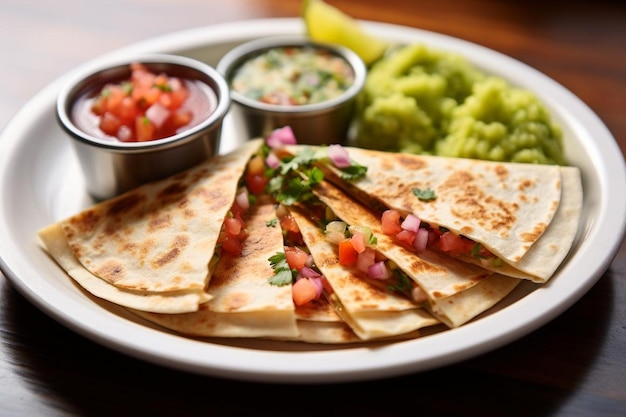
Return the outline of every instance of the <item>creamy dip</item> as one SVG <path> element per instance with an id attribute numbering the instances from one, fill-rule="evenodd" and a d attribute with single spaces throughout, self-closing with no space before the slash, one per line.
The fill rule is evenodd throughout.
<path id="1" fill-rule="evenodd" d="M 323 49 L 311 47 L 277 47 L 269 50 L 247 61 L 236 70 L 231 81 L 231 88 L 249 98 L 265 103 L 279 105 L 302 105 L 322 102 L 341 95 L 354 83 L 355 74 L 352 68 L 346 60 Z"/>

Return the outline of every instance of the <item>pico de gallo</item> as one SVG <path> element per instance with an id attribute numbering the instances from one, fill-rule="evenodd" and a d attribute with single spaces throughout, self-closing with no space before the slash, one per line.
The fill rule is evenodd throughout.
<path id="1" fill-rule="evenodd" d="M 325 277 L 316 266 L 313 258 L 304 244 L 298 225 L 285 206 L 280 205 L 277 210 L 277 218 L 283 231 L 285 247 L 284 252 L 276 254 L 269 259 L 275 274 L 270 280 L 271 285 L 281 285 L 292 284 L 292 298 L 296 306 L 301 306 L 325 296 L 331 299 L 333 291 Z"/>
<path id="2" fill-rule="evenodd" d="M 365 278 L 371 279 L 373 284 L 378 283 L 388 290 L 404 294 L 417 303 L 422 303 L 427 301 L 426 293 L 395 264 L 376 249 L 377 239 L 370 228 L 366 226 L 350 225 L 332 215 L 331 220 L 327 221 L 324 231 L 327 241 L 337 246 L 337 255 L 339 264 L 349 267 L 353 267 Z M 326 213 L 333 213 L 327 209 Z"/>
<path id="3" fill-rule="evenodd" d="M 452 256 L 466 255 L 478 259 L 485 266 L 501 266 L 503 261 L 481 244 L 461 235 L 455 233 L 443 227 L 433 227 L 429 224 L 420 220 L 416 215 L 410 213 L 403 218 L 398 210 L 389 209 L 383 212 L 381 218 L 381 228 L 384 233 L 393 237 L 396 241 L 405 246 L 414 249 L 418 254 L 429 248 L 442 252 Z"/>
<path id="4" fill-rule="evenodd" d="M 149 71 L 144 64 L 134 63 L 130 65 L 131 74 L 128 79 L 107 83 L 96 91 L 79 97 L 73 108 L 72 114 L 75 124 L 88 133 L 101 138 L 110 138 L 123 142 L 139 142 L 155 140 L 175 135 L 198 124 L 209 116 L 216 109 L 217 99 L 215 94 L 209 86 L 199 81 L 170 76 L 164 73 L 154 73 Z"/>

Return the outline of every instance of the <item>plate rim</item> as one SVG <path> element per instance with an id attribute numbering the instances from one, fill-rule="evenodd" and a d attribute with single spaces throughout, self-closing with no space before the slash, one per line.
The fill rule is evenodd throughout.
<path id="1" fill-rule="evenodd" d="M 559 303 L 541 309 L 543 314 L 518 322 L 518 326 L 493 333 L 487 328 L 491 322 L 500 322 L 528 309 L 528 304 L 538 303 L 551 296 L 551 292 L 538 290 L 534 297 L 519 300 L 488 320 L 473 321 L 457 329 L 421 339 L 416 343 L 427 352 L 418 357 L 412 355 L 416 341 L 399 342 L 379 348 L 360 347 L 312 352 L 257 351 L 251 356 L 250 349 L 210 344 L 209 351 L 235 359 L 225 364 L 206 360 L 207 342 L 170 334 L 131 322 L 112 319 L 110 326 L 124 334 L 128 330 L 138 331 L 148 338 L 182 345 L 181 352 L 170 352 L 157 343 L 147 346 L 138 340 L 126 340 L 93 328 L 88 320 L 99 319 L 88 312 L 82 318 L 68 317 L 64 311 L 37 292 L 35 281 L 19 274 L 24 260 L 4 242 L 0 243 L 0 268 L 22 295 L 55 320 L 89 339 L 122 353 L 163 366 L 217 377 L 262 382 L 342 382 L 373 379 L 424 371 L 457 362 L 500 347 L 529 333 L 555 318 L 577 301 L 593 286 L 610 265 L 623 239 L 626 228 L 626 202 L 611 202 L 611 226 L 603 219 L 588 232 L 595 236 L 600 234 L 609 235 L 609 247 L 604 247 L 605 252 L 598 254 L 599 263 L 589 265 L 567 264 L 561 273 L 567 274 L 575 265 L 583 276 Z M 254 36 L 292 33 L 303 29 L 300 18 L 270 18 L 237 21 L 182 30 L 132 44 L 90 60 L 49 84 L 23 106 L 4 129 L 0 138 L 0 186 L 4 186 L 11 155 L 15 154 L 20 144 L 12 140 L 29 123 L 29 112 L 37 114 L 50 105 L 64 81 L 72 72 L 114 57 L 138 53 L 180 51 L 206 46 L 209 38 L 232 42 Z M 593 158 L 608 160 L 598 178 L 626 190 L 626 172 L 622 153 L 612 135 L 596 114 L 578 98 L 557 82 L 527 65 L 499 52 L 459 38 L 411 27 L 379 22 L 363 21 L 364 26 L 375 33 L 397 36 L 407 33 L 415 37 L 433 39 L 442 44 L 452 43 L 467 48 L 472 53 L 485 54 L 514 64 L 516 70 L 529 73 L 569 100 L 568 106 L 589 130 L 592 126 L 604 139 L 604 149 L 593 148 Z M 0 206 L 0 234 L 9 236 L 11 231 L 5 223 L 4 201 Z M 609 195 L 603 192 L 600 204 L 607 211 Z M 354 356 L 368 358 L 368 364 L 355 363 Z M 304 359 L 304 366 L 298 366 L 298 359 Z M 486 334 L 494 337 L 477 337 Z"/>

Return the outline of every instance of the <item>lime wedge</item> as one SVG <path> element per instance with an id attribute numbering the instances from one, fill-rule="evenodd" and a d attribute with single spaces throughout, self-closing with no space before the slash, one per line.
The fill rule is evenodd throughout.
<path id="1" fill-rule="evenodd" d="M 307 34 L 313 41 L 331 43 L 341 45 L 350 49 L 360 56 L 367 66 L 382 56 L 387 48 L 388 43 L 367 33 L 357 20 L 346 14 L 335 7 L 328 4 L 321 0 L 304 0 L 302 15 L 305 23 Z"/>

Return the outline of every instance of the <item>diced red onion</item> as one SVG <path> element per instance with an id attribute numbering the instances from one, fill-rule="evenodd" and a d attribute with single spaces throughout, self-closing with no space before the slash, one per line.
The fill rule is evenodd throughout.
<path id="1" fill-rule="evenodd" d="M 316 278 L 320 277 L 320 274 L 311 268 L 306 266 L 305 266 L 299 270 L 299 275 L 309 278 Z"/>
<path id="2" fill-rule="evenodd" d="M 131 129 L 127 126 L 126 125 L 122 125 L 118 130 L 117 135 L 120 140 L 124 142 L 132 140 L 132 133 Z"/>
<path id="3" fill-rule="evenodd" d="M 236 202 L 241 209 L 246 210 L 248 209 L 250 205 L 248 195 L 246 191 L 243 191 L 236 196 Z"/>
<path id="4" fill-rule="evenodd" d="M 403 229 L 415 232 L 418 232 L 419 227 L 421 222 L 419 218 L 414 215 L 409 213 L 405 218 L 401 224 L 401 226 Z"/>
<path id="5" fill-rule="evenodd" d="M 349 167 L 351 164 L 349 155 L 347 150 L 342 146 L 338 144 L 331 144 L 328 148 L 328 155 L 330 159 L 336 167 L 341 168 Z"/>
<path id="6" fill-rule="evenodd" d="M 423 228 L 417 231 L 416 237 L 413 243 L 413 245 L 417 251 L 418 253 L 423 252 L 426 248 L 429 238 L 429 231 Z"/>
<path id="7" fill-rule="evenodd" d="M 170 77 L 169 81 L 168 79 L 168 84 L 172 90 L 173 91 L 178 91 L 182 89 L 183 87 L 183 83 L 181 79 L 180 78 Z"/>
<path id="8" fill-rule="evenodd" d="M 315 284 L 316 288 L 316 298 L 318 298 L 321 296 L 323 289 L 323 285 L 321 275 L 317 277 L 315 277 L 309 278 L 312 283 Z"/>
<path id="9" fill-rule="evenodd" d="M 277 168 L 280 164 L 280 160 L 274 152 L 270 152 L 267 157 L 266 156 L 265 162 L 269 167 L 273 169 Z"/>
<path id="10" fill-rule="evenodd" d="M 356 263 L 355 265 L 357 269 L 365 273 L 369 273 L 369 269 L 376 261 L 375 257 L 377 252 L 371 248 L 366 248 L 365 251 L 358 254 Z"/>
<path id="11" fill-rule="evenodd" d="M 269 147 L 274 149 L 283 147 L 284 145 L 295 144 L 297 143 L 294 133 L 290 126 L 285 126 L 285 127 L 274 129 L 267 138 L 266 142 Z"/>
<path id="12" fill-rule="evenodd" d="M 387 279 L 390 277 L 390 273 L 384 261 L 380 261 L 375 263 L 368 268 L 368 277 L 376 279 Z"/>
<path id="13" fill-rule="evenodd" d="M 145 114 L 148 119 L 158 128 L 160 128 L 168 117 L 169 116 L 169 112 L 164 106 L 157 102 L 156 102 L 147 109 Z"/>

